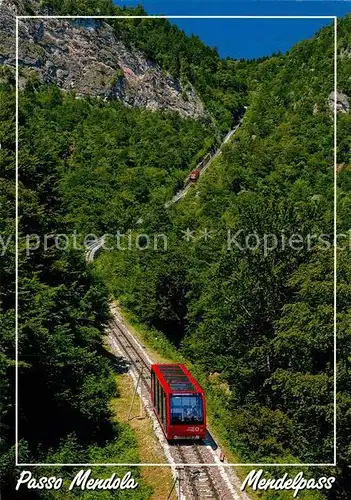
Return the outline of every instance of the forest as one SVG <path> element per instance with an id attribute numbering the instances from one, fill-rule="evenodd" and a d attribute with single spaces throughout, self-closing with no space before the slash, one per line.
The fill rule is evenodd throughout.
<path id="1" fill-rule="evenodd" d="M 22 148 L 19 161 L 23 168 L 19 185 L 19 298 L 18 303 L 19 345 L 18 358 L 19 402 L 19 462 L 77 463 L 113 461 L 138 462 L 134 438 L 129 428 L 112 420 L 109 402 L 116 394 L 115 374 L 119 367 L 117 361 L 109 358 L 103 345 L 102 336 L 109 315 L 107 291 L 102 281 L 93 276 L 86 264 L 83 251 L 69 247 L 61 251 L 51 243 L 46 251 L 42 248 L 35 252 L 26 252 L 24 234 L 68 233 L 68 228 L 64 216 L 64 203 L 58 188 L 60 157 L 64 150 L 60 145 L 46 142 L 41 133 L 37 136 L 38 142 L 31 142 L 29 130 L 25 130 L 26 113 L 24 104 L 20 119 Z M 0 462 L 3 498 L 53 498 L 53 493 L 21 490 L 14 492 L 15 480 L 20 469 L 15 469 L 14 430 L 15 413 L 14 400 L 14 365 L 15 277 L 14 273 L 15 243 L 11 240 L 2 256 L 1 275 L 1 457 Z M 15 194 L 14 175 L 15 134 L 14 129 L 14 77 L 8 69 L 2 66 L 0 96 L 1 104 L 1 226 L 3 241 L 14 232 L 13 206 Z M 72 478 L 73 470 L 56 467 L 49 472 Z M 149 498 L 150 490 L 142 485 L 132 498 Z M 92 498 L 89 492 L 81 493 L 79 498 Z M 44 98 L 48 104 L 52 95 L 51 89 Z M 131 498 L 131 492 L 121 494 L 121 498 Z M 108 491 L 103 498 L 113 498 Z M 99 473 L 106 473 L 103 467 Z"/>
<path id="2" fill-rule="evenodd" d="M 24 462 L 138 462 L 138 452 L 131 428 L 113 419 L 109 403 L 118 393 L 114 378 L 120 367 L 103 346 L 103 332 L 109 317 L 108 301 L 112 297 L 155 337 L 163 335 L 192 365 L 209 393 L 210 409 L 222 438 L 242 461 L 326 463 L 333 462 L 334 270 L 333 115 L 327 99 L 333 88 L 333 29 L 323 28 L 314 38 L 297 44 L 291 51 L 258 61 L 221 60 L 216 50 L 205 46 L 196 36 L 190 38 L 167 21 L 132 20 L 128 24 L 115 21 L 114 30 L 127 42 L 135 44 L 167 72 L 194 85 L 213 121 L 205 122 L 180 118 L 176 112 L 154 112 L 126 107 L 117 101 L 106 103 L 92 98 L 76 99 L 73 91 L 67 93 L 31 80 L 19 96 L 19 358 L 19 461 Z M 0 446 L 0 473 L 4 498 L 14 498 L 13 486 L 18 470 L 14 465 L 14 408 L 15 246 L 14 235 L 15 169 L 15 84 L 13 71 L 2 65 L 0 77 L 1 235 L 7 246 L 1 257 Z M 323 497 L 331 499 L 349 499 L 350 421 L 350 247 L 338 250 L 337 287 L 338 468 L 326 468 L 325 473 L 337 476 L 337 486 Z M 25 235 L 96 233 L 167 234 L 168 251 L 103 252 L 94 266 L 86 265 L 83 249 L 49 247 L 26 252 Z M 337 232 L 347 235 L 350 227 L 350 113 L 338 114 L 338 205 Z M 241 116 L 244 106 L 248 106 L 242 127 L 201 180 L 179 204 L 165 209 L 165 203 L 179 188 L 187 174 Z M 118 14 L 143 13 L 142 8 L 120 10 L 108 0 L 50 0 L 41 3 L 60 14 Z M 277 236 L 276 249 L 228 247 L 228 230 L 233 235 L 240 231 L 242 246 L 250 233 L 262 243 L 265 234 Z M 338 90 L 351 97 L 350 58 L 339 58 Z M 349 47 L 351 16 L 338 21 L 338 53 Z M 150 488 L 142 483 L 136 491 L 120 493 L 120 498 L 151 498 Z M 17 492 L 16 498 L 65 498 L 53 492 Z M 282 235 L 301 234 L 302 248 L 282 247 Z M 70 479 L 74 470 L 57 468 L 54 472 Z M 181 235 L 189 228 L 196 237 L 188 242 Z M 92 494 L 79 492 L 76 497 L 90 500 Z M 98 496 L 106 500 L 113 497 L 106 491 Z M 201 237 L 206 229 L 210 239 Z"/>
<path id="3" fill-rule="evenodd" d="M 112 294 L 158 337 L 162 333 L 200 373 L 213 400 L 213 415 L 231 448 L 243 459 L 258 462 L 286 462 L 329 463 L 333 457 L 333 387 L 334 367 L 333 321 L 334 265 L 333 244 L 333 116 L 328 100 L 333 84 L 333 31 L 329 28 L 321 30 L 312 40 L 301 42 L 288 53 L 252 64 L 237 63 L 237 78 L 245 80 L 249 86 L 249 105 L 242 127 L 225 149 L 222 156 L 184 200 L 166 212 L 150 210 L 142 226 L 134 231 L 151 234 L 160 226 L 168 235 L 168 252 L 103 253 L 97 265 Z M 329 498 L 347 498 L 350 423 L 349 419 L 350 391 L 348 371 L 350 342 L 349 321 L 350 267 L 350 249 L 346 243 L 338 249 L 337 319 L 338 333 L 338 405 L 338 487 L 329 494 Z M 338 207 L 337 232 L 346 238 L 349 230 L 350 134 L 350 115 L 338 114 Z M 344 57 L 339 64 L 338 85 L 340 91 L 350 95 L 350 61 Z M 349 17 L 339 22 L 339 52 L 347 45 L 351 26 Z M 241 249 L 234 245 L 228 249 L 228 229 L 232 234 L 241 233 Z M 300 245 L 282 247 L 283 236 L 299 235 Z M 242 248 L 247 235 L 254 235 L 262 245 Z M 270 235 L 269 246 L 277 238 L 277 246 L 265 253 L 263 243 L 265 235 Z M 195 237 L 189 242 L 182 240 L 182 232 L 189 227 Z M 206 230 L 211 236 L 207 241 L 202 236 Z"/>

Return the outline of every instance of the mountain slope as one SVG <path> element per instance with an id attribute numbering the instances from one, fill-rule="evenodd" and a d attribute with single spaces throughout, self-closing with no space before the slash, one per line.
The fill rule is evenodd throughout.
<path id="1" fill-rule="evenodd" d="M 191 86 L 184 88 L 178 80 L 164 73 L 159 66 L 133 47 L 127 47 L 116 35 L 114 28 L 101 20 L 62 20 L 58 19 L 34 20 L 19 20 L 19 47 L 20 87 L 24 86 L 27 80 L 33 81 L 37 79 L 42 83 L 55 85 L 64 90 L 73 90 L 77 96 L 98 96 L 107 99 L 118 99 L 130 106 L 142 107 L 153 110 L 162 109 L 178 111 L 182 117 L 204 118 L 204 105 Z M 1 63 L 11 66 L 15 66 L 14 21 L 10 2 L 5 1 L 0 9 L 6 30 L 2 30 L 1 37 L 2 46 Z"/>
<path id="2" fill-rule="evenodd" d="M 49 23 L 48 28 L 35 21 L 22 24 L 20 43 L 24 41 L 21 57 L 19 104 L 19 311 L 20 384 L 19 419 L 19 458 L 21 462 L 138 462 L 138 454 L 131 430 L 117 422 L 119 415 L 112 415 L 109 402 L 117 394 L 113 376 L 124 367 L 104 350 L 103 333 L 108 316 L 106 287 L 84 262 L 84 248 L 75 244 L 73 231 L 79 232 L 78 245 L 89 231 L 125 231 L 152 206 L 163 216 L 164 200 L 217 141 L 222 129 L 226 131 L 239 112 L 245 97 L 245 87 L 235 95 L 241 99 L 228 102 L 216 122 L 189 81 L 182 81 L 146 56 L 131 36 L 129 45 L 118 34 L 118 27 L 107 24 L 100 26 Z M 22 14 L 53 13 L 52 6 L 45 7 L 44 2 L 11 2 L 13 11 L 6 9 L 10 2 L 2 4 L 2 24 L 0 30 L 2 58 L 0 81 L 1 114 L 0 139 L 1 231 L 7 244 L 2 257 L 0 290 L 1 302 L 0 320 L 2 344 L 0 358 L 1 384 L 1 492 L 11 498 L 18 470 L 14 465 L 14 371 L 15 283 L 14 266 L 15 254 L 13 208 L 15 197 L 15 87 L 13 67 L 13 21 L 15 9 Z M 100 73 L 95 67 L 116 71 L 116 78 L 121 84 L 114 95 L 108 90 L 114 85 L 99 83 Z M 99 7 L 107 13 L 119 12 L 111 2 L 75 2 L 98 13 Z M 47 498 L 47 492 L 28 492 L 24 489 L 16 492 L 16 498 Z M 91 77 L 75 72 L 81 92 L 67 83 L 77 65 Z M 134 498 L 148 499 L 152 494 L 141 480 Z M 58 468 L 58 472 L 67 482 L 76 471 Z M 63 7 L 75 11 L 74 2 L 58 2 L 56 13 Z M 101 45 L 107 36 L 114 44 L 110 51 Z M 58 243 L 53 236 L 59 233 L 68 245 Z M 224 93 L 214 97 L 214 102 L 221 102 Z M 218 64 L 219 57 L 213 52 L 214 65 Z M 86 498 L 90 493 L 77 493 L 79 498 Z M 104 96 L 107 88 L 107 99 L 98 99 L 99 93 Z M 135 479 L 139 479 L 139 471 L 134 468 Z M 131 495 L 125 491 L 120 498 Z M 41 474 L 48 474 L 44 466 Z"/>
<path id="3" fill-rule="evenodd" d="M 78 99 L 66 76 L 49 67 L 33 69 L 54 85 L 60 76 L 66 91 L 29 79 L 20 94 L 20 235 L 66 233 L 76 229 L 83 231 L 127 232 L 131 239 L 141 235 L 167 234 L 168 251 L 134 246 L 102 255 L 97 266 L 113 294 L 159 337 L 158 329 L 190 359 L 206 385 L 210 411 L 220 421 L 222 434 L 236 454 L 250 461 L 331 461 L 333 447 L 333 253 L 330 243 L 333 231 L 333 117 L 329 95 L 333 89 L 333 31 L 329 27 L 285 54 L 249 64 L 220 60 L 217 53 L 164 21 L 137 20 L 124 24 L 120 21 L 101 27 L 116 39 L 116 78 L 125 81 L 128 67 L 132 72 L 126 86 L 150 63 L 156 82 L 152 81 L 150 95 L 160 88 L 173 94 L 168 79 L 193 86 L 212 120 L 183 119 L 180 103 L 158 100 L 156 112 L 146 100 L 139 109 L 127 107 L 127 93 L 108 102 L 94 98 Z M 133 442 L 126 430 L 109 425 L 108 401 L 113 393 L 112 368 L 103 352 L 101 335 L 107 316 L 107 290 L 84 264 L 82 250 L 72 250 L 70 243 L 67 250 L 52 248 L 20 253 L 21 366 L 26 392 L 21 404 L 21 457 L 27 461 L 39 459 L 65 458 L 88 461 L 92 455 L 107 458 L 134 454 Z M 325 494 L 331 499 L 348 499 L 350 449 L 348 443 L 350 391 L 349 377 L 350 251 L 346 248 L 339 255 L 338 314 L 339 458 L 337 487 Z M 13 232 L 14 166 L 14 74 L 2 68 L 2 97 L 6 105 L 0 131 L 2 169 L 2 223 L 5 233 Z M 250 104 L 241 130 L 183 202 L 167 211 L 163 202 L 199 158 L 218 140 L 217 134 L 227 130 L 246 104 Z M 350 113 L 338 114 L 338 228 L 346 233 L 350 225 Z M 4 346 L 1 369 L 4 376 L 13 377 L 13 248 L 10 244 L 3 266 L 1 323 Z M 21 8 L 59 13 L 94 14 L 122 12 L 107 1 L 56 1 L 20 3 Z M 339 22 L 339 91 L 350 97 L 350 17 Z M 13 407 L 10 384 L 5 382 L 2 399 L 4 468 L 12 462 Z M 79 54 L 84 58 L 81 45 L 95 39 L 101 26 L 66 25 L 63 29 L 80 43 Z M 42 42 L 28 48 L 28 62 L 49 61 L 56 52 L 66 71 L 72 64 L 59 51 L 59 37 L 39 55 L 30 52 Z M 43 411 L 37 422 L 30 395 L 37 385 L 44 392 Z M 89 93 L 105 95 L 106 85 L 95 86 L 98 72 L 86 83 Z M 40 25 L 34 23 L 30 36 L 40 35 Z M 227 234 L 240 231 L 236 244 Z M 130 103 L 138 104 L 138 88 Z M 148 498 L 149 492 L 141 489 L 140 498 Z M 49 433 L 54 423 L 60 432 Z M 8 489 L 13 478 L 5 477 Z"/>
<path id="4" fill-rule="evenodd" d="M 236 453 L 253 462 L 294 461 L 324 463 L 333 461 L 333 206 L 334 202 L 333 113 L 333 31 L 332 27 L 321 30 L 313 39 L 300 43 L 285 55 L 275 56 L 253 65 L 249 64 L 237 69 L 248 81 L 250 103 L 241 129 L 224 150 L 222 155 L 184 200 L 172 209 L 168 225 L 168 254 L 135 252 L 127 257 L 118 252 L 101 256 L 99 267 L 114 294 L 148 326 L 164 333 L 203 373 L 214 415 L 221 420 L 222 433 Z M 327 493 L 329 498 L 348 498 L 349 426 L 347 407 L 350 402 L 350 387 L 348 381 L 350 334 L 348 329 L 350 282 L 350 249 L 346 245 L 338 254 L 338 345 L 339 421 L 337 487 Z M 349 228 L 350 144 L 350 113 L 344 108 L 338 114 L 338 230 L 345 240 Z M 351 30 L 351 16 L 339 20 L 338 52 L 339 60 L 338 91 L 350 99 L 350 58 L 348 50 Z M 151 234 L 159 217 L 150 212 L 140 231 Z M 192 233 L 185 239 L 187 227 Z M 125 277 L 121 283 L 116 275 Z"/>
<path id="5" fill-rule="evenodd" d="M 33 20 L 19 20 L 19 50 L 20 86 L 38 80 L 47 84 L 54 84 L 63 89 L 74 91 L 77 96 L 96 96 L 109 100 L 117 99 L 129 106 L 136 106 L 154 110 L 177 110 L 183 117 L 202 118 L 209 124 L 214 121 L 221 133 L 225 133 L 242 113 L 246 98 L 246 83 L 235 78 L 235 61 L 221 61 L 216 50 L 205 46 L 197 37 L 187 37 L 185 33 L 165 20 L 141 19 L 128 19 L 128 15 L 146 15 L 142 8 L 132 9 L 115 7 L 111 0 L 101 0 L 85 4 L 75 0 L 67 2 L 48 0 L 42 2 L 5 0 L 0 7 L 0 14 L 3 21 L 3 28 L 0 34 L 0 62 L 14 67 L 15 59 L 15 13 L 42 15 L 65 15 L 74 12 L 78 15 L 123 15 L 125 19 L 94 20 L 90 19 L 61 20 L 57 19 Z"/>

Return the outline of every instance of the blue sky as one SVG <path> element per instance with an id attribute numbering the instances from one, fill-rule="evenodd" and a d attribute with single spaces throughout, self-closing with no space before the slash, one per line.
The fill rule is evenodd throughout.
<path id="1" fill-rule="evenodd" d="M 323 26 L 330 24 L 333 20 L 323 19 L 254 19 L 229 19 L 214 20 L 192 19 L 172 20 L 188 34 L 196 33 L 207 45 L 216 46 L 222 57 L 243 58 L 254 58 L 271 54 L 275 52 L 289 50 L 294 44 L 303 39 L 309 38 Z M 345 1 L 294 1 L 282 0 L 278 1 L 256 0 L 239 1 L 235 0 L 114 0 L 115 4 L 128 6 L 143 5 L 148 14 L 173 15 L 302 15 L 310 16 L 315 15 L 330 15 L 343 16 L 351 11 L 351 2 Z"/>

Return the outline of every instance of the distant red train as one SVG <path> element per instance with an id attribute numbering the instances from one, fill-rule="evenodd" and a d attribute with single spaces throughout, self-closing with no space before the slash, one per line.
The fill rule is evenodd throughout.
<path id="1" fill-rule="evenodd" d="M 190 176 L 190 180 L 194 182 L 196 182 L 200 175 L 200 171 L 199 169 L 195 169 L 191 172 Z"/>
<path id="2" fill-rule="evenodd" d="M 197 439 L 201 440 L 205 438 L 206 430 L 206 415 L 205 396 L 204 391 L 183 364 L 153 364 L 151 367 L 151 399 L 153 403 L 155 413 L 168 440 L 185 439 Z"/>

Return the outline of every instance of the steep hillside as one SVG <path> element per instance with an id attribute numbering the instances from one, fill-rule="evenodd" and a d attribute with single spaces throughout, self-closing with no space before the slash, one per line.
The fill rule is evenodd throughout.
<path id="1" fill-rule="evenodd" d="M 113 378 L 123 365 L 108 355 L 103 344 L 103 333 L 108 317 L 108 293 L 105 286 L 84 262 L 84 249 L 75 245 L 73 231 L 79 232 L 78 241 L 90 231 L 125 231 L 153 207 L 163 216 L 164 202 L 192 168 L 218 141 L 222 131 L 226 131 L 239 114 L 246 96 L 246 86 L 236 93 L 237 100 L 227 102 L 223 115 L 212 116 L 210 108 L 193 84 L 153 60 L 138 45 L 135 37 L 125 41 L 117 26 L 106 23 L 94 24 L 23 21 L 20 26 L 19 159 L 19 393 L 19 461 L 24 462 L 69 462 L 86 463 L 98 461 L 137 463 L 139 458 L 131 428 L 118 423 L 118 415 L 111 415 L 110 399 L 118 395 Z M 14 234 L 15 170 L 15 101 L 13 20 L 15 12 L 26 14 L 61 12 L 60 7 L 76 13 L 84 5 L 83 13 L 120 12 L 111 2 L 62 2 L 55 6 L 45 6 L 45 2 L 2 2 L 0 90 L 1 112 L 0 138 L 1 190 L 0 224 L 2 237 L 0 298 L 1 349 L 0 358 L 1 385 L 0 408 L 1 430 L 1 492 L 5 498 L 13 498 L 13 487 L 18 470 L 14 465 L 14 406 L 15 246 Z M 60 498 L 51 493 L 17 491 L 14 498 Z M 140 486 L 132 498 L 149 499 L 152 492 L 140 479 Z M 77 471 L 58 468 L 56 472 L 68 480 Z M 218 54 L 209 50 L 213 65 L 220 65 Z M 67 235 L 66 244 L 56 243 L 54 235 Z M 223 85 L 220 95 L 211 97 L 220 104 L 226 93 Z M 207 48 L 197 41 L 196 45 L 205 53 Z M 78 498 L 88 498 L 89 493 L 80 492 Z M 120 498 L 128 498 L 132 493 L 122 492 Z M 139 480 L 139 470 L 133 469 L 133 475 Z M 112 493 L 104 492 L 104 498 L 110 498 Z M 44 466 L 38 473 L 48 473 Z"/>
<path id="2" fill-rule="evenodd" d="M 49 20 L 20 20 L 19 25 L 19 47 L 20 87 L 24 86 L 26 81 L 38 79 L 42 83 L 55 85 L 65 90 L 74 90 L 77 96 L 98 96 L 108 100 L 115 98 L 130 106 L 142 107 L 153 110 L 162 109 L 178 111 L 182 116 L 196 118 L 204 117 L 203 103 L 191 87 L 184 88 L 178 80 L 164 73 L 159 66 L 132 47 L 128 47 L 118 38 L 113 27 L 100 20 L 68 20 L 53 19 Z M 1 60 L 3 64 L 14 66 L 15 60 L 13 4 L 5 1 L 1 8 L 1 12 L 6 30 L 2 30 L 1 39 Z"/>
<path id="3" fill-rule="evenodd" d="M 99 15 L 103 12 L 107 15 L 125 15 L 126 20 L 68 19 L 19 20 L 19 46 L 20 88 L 24 87 L 25 83 L 38 81 L 55 85 L 78 96 L 96 96 L 108 101 L 116 99 L 127 105 L 154 110 L 165 110 L 178 111 L 182 117 L 199 118 L 210 124 L 214 118 L 217 126 L 223 132 L 230 128 L 233 121 L 242 113 L 245 96 L 246 85 L 235 78 L 233 71 L 234 63 L 220 60 L 216 50 L 207 48 L 197 37 L 188 38 L 183 32 L 166 21 L 128 19 L 129 14 L 147 14 L 141 9 L 122 9 L 113 5 L 111 1 L 100 0 L 87 7 L 79 2 L 59 2 L 52 0 L 41 2 L 16 2 L 12 0 L 4 0 L 0 8 L 0 15 L 3 22 L 0 37 L 0 62 L 13 67 L 15 63 L 15 14 L 58 15 L 72 14 Z"/>
<path id="4" fill-rule="evenodd" d="M 338 232 L 346 234 L 350 226 L 350 47 L 351 17 L 339 21 L 338 53 L 339 61 L 338 96 L 333 95 L 333 28 L 322 29 L 313 39 L 300 43 L 286 54 L 251 62 L 221 61 L 217 53 L 164 20 L 118 20 L 109 22 L 23 21 L 21 27 L 19 116 L 20 266 L 19 323 L 20 347 L 20 460 L 86 462 L 98 460 L 137 462 L 138 458 L 130 428 L 111 424 L 110 398 L 116 393 L 112 377 L 117 367 L 103 349 L 102 335 L 108 316 L 108 295 L 113 295 L 158 337 L 163 335 L 189 359 L 206 386 L 210 411 L 228 445 L 245 462 L 328 462 L 333 460 L 333 210 L 333 99 L 338 99 Z M 110 0 L 41 0 L 2 3 L 6 22 L 0 29 L 2 50 L 0 150 L 1 170 L 1 230 L 7 237 L 13 234 L 15 115 L 13 64 L 13 12 L 87 15 L 144 12 L 116 8 Z M 338 450 L 337 487 L 325 494 L 332 500 L 348 500 L 350 475 L 349 418 L 350 393 L 349 368 L 350 328 L 350 249 L 346 247 L 338 253 Z M 5 491 L 10 493 L 14 478 L 13 416 L 14 240 L 10 238 L 1 265 L 1 358 L 1 465 Z M 242 128 L 184 200 L 168 210 L 164 205 L 187 174 L 240 116 L 248 104 Z M 99 277 L 84 262 L 83 248 L 74 248 L 73 230 L 82 236 L 90 232 L 127 233 L 131 239 L 144 234 L 144 245 L 103 253 L 96 266 Z M 50 236 L 48 248 L 25 248 L 27 235 Z M 161 234 L 167 237 L 167 252 L 145 244 L 146 237 Z M 57 234 L 69 234 L 67 248 L 55 247 L 50 237 Z M 142 484 L 138 492 L 140 500 L 150 498 L 151 492 Z"/>
<path id="5" fill-rule="evenodd" d="M 161 218 L 168 236 L 168 252 L 129 253 L 127 257 L 120 252 L 103 255 L 99 263 L 102 273 L 114 294 L 148 326 L 164 333 L 213 382 L 207 382 L 208 395 L 212 394 L 214 415 L 221 421 L 220 429 L 234 450 L 246 459 L 254 462 L 273 461 L 331 462 L 333 458 L 333 208 L 334 200 L 333 133 L 333 28 L 322 29 L 313 39 L 300 43 L 285 55 L 268 58 L 257 65 L 238 65 L 238 71 L 247 79 L 250 90 L 250 103 L 242 128 L 209 171 L 185 199 L 173 208 L 169 220 L 165 215 Z M 349 459 L 347 406 L 350 402 L 350 388 L 347 375 L 350 335 L 348 330 L 350 282 L 350 249 L 345 245 L 338 253 L 338 380 L 339 386 L 338 487 L 328 494 L 330 498 L 348 498 Z M 347 105 L 338 107 L 338 231 L 345 240 L 349 228 L 350 142 L 350 113 Z M 348 48 L 351 30 L 351 17 L 338 21 L 338 101 L 348 102 L 351 96 L 350 85 L 351 62 Z M 152 233 L 160 220 L 160 214 L 150 212 L 139 232 Z"/>
<path id="6" fill-rule="evenodd" d="M 55 187 L 59 180 L 55 157 L 45 145 L 40 164 L 35 153 L 28 150 L 29 143 L 23 138 L 20 163 L 23 173 L 19 186 L 19 282 L 18 353 L 19 407 L 15 407 L 14 395 L 15 281 L 14 265 L 15 261 L 14 214 L 15 190 L 14 180 L 15 136 L 15 95 L 13 78 L 7 67 L 0 67 L 0 82 L 1 121 L 0 128 L 0 162 L 1 166 L 0 187 L 1 274 L 0 293 L 1 300 L 0 323 L 1 339 L 0 362 L 1 385 L 0 398 L 1 430 L 0 453 L 0 488 L 2 497 L 18 499 L 59 498 L 51 493 L 22 489 L 15 492 L 15 484 L 23 468 L 15 467 L 14 424 L 17 409 L 19 422 L 18 458 L 20 462 L 88 462 L 109 460 L 130 462 L 139 460 L 134 437 L 129 428 L 112 421 L 112 412 L 109 406 L 110 398 L 118 396 L 115 380 L 115 371 L 120 368 L 118 362 L 109 358 L 103 344 L 103 331 L 109 315 L 106 287 L 86 266 L 83 253 L 71 245 L 58 249 L 51 241 L 46 249 L 41 245 L 36 252 L 31 252 L 25 241 L 36 234 L 42 244 L 45 233 L 68 233 L 68 229 L 61 215 L 65 208 Z M 151 495 L 150 489 L 141 481 L 137 499 L 148 499 Z M 56 468 L 57 473 L 67 481 L 72 478 L 73 470 Z M 39 475 L 51 474 L 46 468 L 36 469 Z M 121 498 L 130 498 L 129 494 L 121 492 Z M 112 494 L 106 493 L 105 498 L 112 498 Z M 87 498 L 83 492 L 78 498 Z M 134 470 L 135 478 L 140 472 Z"/>

